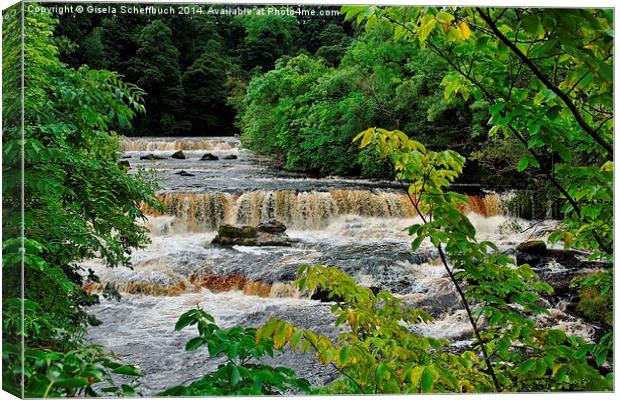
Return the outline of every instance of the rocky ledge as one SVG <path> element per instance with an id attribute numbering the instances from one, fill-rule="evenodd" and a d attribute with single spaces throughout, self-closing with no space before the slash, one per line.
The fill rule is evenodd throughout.
<path id="1" fill-rule="evenodd" d="M 224 246 L 242 245 L 240 246 L 290 246 L 298 241 L 290 238 L 285 234 L 286 226 L 282 223 L 276 220 L 272 220 L 267 222 L 262 223 L 257 226 L 243 225 L 231 225 L 227 224 L 219 226 L 218 233 L 211 243 Z"/>
<path id="2" fill-rule="evenodd" d="M 532 240 L 518 245 L 516 253 L 516 259 L 517 265 L 529 264 L 542 280 L 546 281 L 553 287 L 556 294 L 566 293 L 570 291 L 570 283 L 576 276 L 580 276 L 598 270 L 612 268 L 611 264 L 602 262 L 588 261 L 584 255 L 578 252 L 570 250 L 554 249 L 547 248 L 545 242 L 541 240 Z"/>

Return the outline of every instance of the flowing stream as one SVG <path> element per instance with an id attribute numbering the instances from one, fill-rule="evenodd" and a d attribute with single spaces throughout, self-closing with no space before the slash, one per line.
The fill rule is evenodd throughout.
<path id="1" fill-rule="evenodd" d="M 167 208 L 164 214 L 144 207 L 149 219 L 145 223 L 151 233 L 152 244 L 132 254 L 134 268 L 107 268 L 97 259 L 83 263 L 98 274 L 101 283 L 86 283 L 87 290 L 97 292 L 111 285 L 123 295 L 120 301 L 101 299 L 101 303 L 88 309 L 104 323 L 89 330 L 88 339 L 105 346 L 119 356 L 122 361 L 139 366 L 145 373 L 140 390 L 143 395 L 154 395 L 165 388 L 190 382 L 215 369 L 220 361 L 209 359 L 206 350 L 184 352 L 184 343 L 196 333 L 191 329 L 174 333 L 174 323 L 183 312 L 199 305 L 214 316 L 218 324 L 226 327 L 234 325 L 258 326 L 276 316 L 332 337 L 337 335 L 329 309 L 331 304 L 310 299 L 290 284 L 301 264 L 337 265 L 363 285 L 389 290 L 408 304 L 426 308 L 435 318 L 433 323 L 413 326 L 413 330 L 421 334 L 449 339 L 456 348 L 469 344 L 471 329 L 457 297 L 432 245 L 424 242 L 418 251 L 412 253 L 406 228 L 418 220 L 403 191 L 391 182 L 331 177 L 318 179 L 280 170 L 266 160 L 240 148 L 237 138 L 135 138 L 124 141 L 124 157 L 131 164 L 130 173 L 142 168 L 152 172 L 160 183 L 160 195 Z M 466 210 L 481 239 L 490 239 L 510 254 L 521 241 L 546 237 L 555 225 L 555 221 L 525 221 L 506 212 L 503 205 L 509 194 L 484 193 L 470 196 Z M 287 235 L 299 241 L 291 247 L 214 246 L 210 243 L 222 223 L 255 224 L 274 218 L 288 225 Z M 314 384 L 323 384 L 337 377 L 334 371 L 317 363 L 312 356 L 285 352 L 266 362 L 291 367 Z M 558 304 L 546 318 L 547 323 L 587 338 L 592 335 L 592 328 L 565 313 Z M 177 150 L 183 150 L 186 159 L 168 158 Z M 140 160 L 149 154 L 167 158 L 160 160 Z M 212 153 L 218 160 L 200 160 L 205 153 Z"/>

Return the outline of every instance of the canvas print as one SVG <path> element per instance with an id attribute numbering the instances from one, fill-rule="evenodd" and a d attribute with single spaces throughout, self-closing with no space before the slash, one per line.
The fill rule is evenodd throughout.
<path id="1" fill-rule="evenodd" d="M 612 392 L 614 388 L 613 289 L 613 104 L 614 10 L 610 8 L 538 8 L 447 5 L 435 6 L 101 2 L 22 2 L 3 9 L 2 250 L 2 390 L 20 398 L 64 397 L 293 395 L 560 392 Z"/>

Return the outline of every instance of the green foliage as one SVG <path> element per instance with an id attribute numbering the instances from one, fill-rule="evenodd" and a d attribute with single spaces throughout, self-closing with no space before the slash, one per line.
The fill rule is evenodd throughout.
<path id="1" fill-rule="evenodd" d="M 423 222 L 409 227 L 409 233 L 415 237 L 411 247 L 416 250 L 424 239 L 428 239 L 438 250 L 447 272 L 460 295 L 474 331 L 475 347 L 485 356 L 485 371 L 493 378 L 495 390 L 516 390 L 607 389 L 611 383 L 611 375 L 603 378 L 596 369 L 584 363 L 587 356 L 594 354 L 583 339 L 569 336 L 560 330 L 542 328 L 536 324 L 536 316 L 547 312 L 540 304 L 539 293 L 551 294 L 552 288 L 540 280 L 528 265 L 515 266 L 513 258 L 505 255 L 490 241 L 477 242 L 474 226 L 460 210 L 466 202 L 464 196 L 444 190 L 462 171 L 465 159 L 451 150 L 440 152 L 429 151 L 419 142 L 409 139 L 402 132 L 371 128 L 357 135 L 362 146 L 375 145 L 383 154 L 391 159 L 399 180 L 409 183 L 408 193 Z M 484 327 L 479 321 L 484 320 Z"/>
<path id="2" fill-rule="evenodd" d="M 613 55 L 613 13 L 606 9 L 535 9 L 425 8 L 345 6 L 346 19 L 354 19 L 368 28 L 378 24 L 392 31 L 394 36 L 431 49 L 452 68 L 443 81 L 446 98 L 455 95 L 486 102 L 491 116 L 489 135 L 517 139 L 525 151 L 515 167 L 520 172 L 532 169 L 540 171 L 565 200 L 563 228 L 549 236 L 550 243 L 562 240 L 565 246 L 589 251 L 591 259 L 613 260 L 613 118 L 611 62 Z M 458 287 L 457 279 L 464 279 L 468 284 L 461 297 L 466 305 L 468 300 L 497 302 L 497 311 L 482 309 L 493 325 L 512 318 L 501 302 L 529 303 L 528 310 L 535 313 L 534 294 L 519 295 L 519 286 L 530 287 L 531 272 L 516 270 L 498 282 L 488 282 L 481 288 L 480 277 L 494 279 L 508 271 L 496 270 L 510 261 L 495 258 L 484 270 L 496 271 L 488 277 L 469 269 L 490 256 L 483 243 L 468 261 L 468 253 L 475 249 L 471 229 L 460 230 L 468 224 L 460 224 L 453 200 L 437 202 L 449 198 L 435 182 L 430 183 L 431 197 L 432 211 L 428 222 L 411 230 L 417 237 L 414 248 L 425 235 L 442 251 L 443 244 L 454 266 L 464 270 L 454 275 L 453 283 Z M 599 344 L 582 345 L 572 353 L 562 346 L 553 351 L 548 335 L 542 330 L 537 342 L 523 342 L 552 355 L 546 368 L 558 368 L 556 383 L 561 387 L 570 382 L 582 387 L 605 389 L 612 378 L 611 373 L 603 380 L 593 371 L 577 364 L 585 354 L 590 354 L 599 367 L 608 355 L 611 331 Z M 416 168 L 391 155 L 397 167 L 402 169 L 403 179 L 413 182 L 413 194 L 426 195 L 420 188 L 429 179 L 423 174 L 431 159 L 417 155 L 413 160 Z M 393 132 L 369 130 L 362 134 L 363 146 L 379 137 L 386 155 L 395 149 L 385 139 L 399 134 Z M 491 355 L 485 356 L 490 373 L 495 375 L 495 388 L 501 388 L 504 371 L 494 371 Z M 500 327 L 488 340 L 479 334 L 482 350 L 499 345 L 493 341 L 502 335 Z M 542 360 L 521 365 L 521 372 L 544 371 Z M 598 298 L 589 305 L 606 310 L 612 303 L 602 304 Z M 558 352 L 564 353 L 566 365 L 557 360 Z M 512 287 L 493 294 L 508 281 Z M 551 156 L 552 168 L 546 168 L 544 161 Z M 401 138 L 401 147 L 414 149 Z M 493 353 L 503 357 L 502 348 L 498 347 Z M 501 346 L 511 345 L 507 335 Z M 572 349 L 576 344 L 573 339 L 568 339 Z M 568 378 L 570 367 L 576 376 Z M 474 294 L 468 292 L 468 287 L 475 288 Z M 504 297 L 515 290 L 513 297 Z M 442 260 L 449 271 L 447 259 Z"/>
<path id="3" fill-rule="evenodd" d="M 446 97 L 460 96 L 488 102 L 490 135 L 516 138 L 526 151 L 515 166 L 519 172 L 530 169 L 541 170 L 566 200 L 563 231 L 552 237 L 552 241 L 566 237 L 565 246 L 594 252 L 593 257 L 612 258 L 613 173 L 612 148 L 613 124 L 613 80 L 611 74 L 613 54 L 613 12 L 608 9 L 495 9 L 446 7 L 442 8 L 378 7 L 346 6 L 342 8 L 347 18 L 369 26 L 380 25 L 392 32 L 395 37 L 432 50 L 452 68 L 443 81 Z M 543 161 L 551 157 L 556 161 L 552 168 L 546 168 Z"/>
<path id="4" fill-rule="evenodd" d="M 272 14 L 268 15 L 240 15 L 236 17 L 237 22 L 242 25 L 245 33 L 243 42 L 237 50 L 241 56 L 245 70 L 250 71 L 256 68 L 263 71 L 267 71 L 273 69 L 277 60 L 284 55 L 294 55 L 298 48 L 298 41 L 300 33 L 297 18 L 292 15 L 279 15 Z"/>
<path id="5" fill-rule="evenodd" d="M 119 144 L 115 129 L 129 126 L 134 113 L 145 111 L 141 103 L 143 92 L 135 86 L 124 83 L 117 74 L 88 68 L 71 69 L 59 61 L 57 43 L 52 33 L 57 21 L 45 12 L 27 12 L 24 16 L 24 125 L 20 124 L 19 89 L 10 78 L 2 82 L 8 100 L 18 102 L 3 109 L 5 125 L 3 133 L 3 347 L 5 389 L 14 394 L 34 397 L 90 393 L 92 384 L 108 379 L 111 373 L 125 374 L 128 367 L 100 372 L 90 380 L 86 374 L 109 357 L 101 351 L 84 348 L 81 338 L 86 324 L 98 322 L 83 312 L 83 307 L 95 303 L 98 298 L 83 291 L 82 283 L 86 275 L 78 263 L 84 259 L 99 256 L 111 267 L 131 265 L 128 254 L 132 248 L 143 246 L 148 240 L 146 229 L 136 224 L 143 216 L 137 205 L 142 201 L 156 207 L 152 185 L 141 174 L 130 175 L 118 165 Z M 19 13 L 4 24 L 3 37 L 12 40 L 19 35 Z M 19 62 L 19 54 L 8 50 L 2 55 L 7 66 Z M 20 338 L 24 339 L 27 370 L 20 370 Z M 21 372 L 23 373 L 25 393 L 20 392 Z M 24 330 L 18 322 L 24 318 Z"/>
<path id="6" fill-rule="evenodd" d="M 171 135 L 177 133 L 193 135 L 229 135 L 236 132 L 233 110 L 239 103 L 248 81 L 253 74 L 272 69 L 278 59 L 304 52 L 315 54 L 320 49 L 319 55 L 335 65 L 339 62 L 351 40 L 351 26 L 338 16 L 307 17 L 302 15 L 258 15 L 200 14 L 186 15 L 181 13 L 153 15 L 129 14 L 120 12 L 121 5 L 110 4 L 110 8 L 116 8 L 116 14 L 67 13 L 59 16 L 61 23 L 56 31 L 61 49 L 61 59 L 75 68 L 85 64 L 92 68 L 105 68 L 119 73 L 129 82 L 136 84 L 146 90 L 145 101 L 148 111 L 137 120 L 134 128 L 121 131 L 126 135 Z M 226 5 L 211 5 L 203 9 L 223 9 Z M 313 12 L 334 7 L 311 6 Z M 150 31 L 145 38 L 142 31 L 149 26 Z M 154 9 L 170 5 L 153 5 Z"/>
<path id="7" fill-rule="evenodd" d="M 408 393 L 478 391 L 490 391 L 491 384 L 487 377 L 476 368 L 481 362 L 474 352 L 467 351 L 460 355 L 450 354 L 447 341 L 424 337 L 413 333 L 408 328 L 411 324 L 430 323 L 431 319 L 427 313 L 404 305 L 401 300 L 384 291 L 375 294 L 368 288 L 357 285 L 353 279 L 335 267 L 315 266 L 301 266 L 298 272 L 299 276 L 295 282 L 301 290 L 313 291 L 319 286 L 330 293 L 332 298 L 339 299 L 330 309 L 336 317 L 336 325 L 342 329 L 337 342 L 332 342 L 329 338 L 280 320 L 272 320 L 257 331 L 257 340 L 272 339 L 276 348 L 282 348 L 287 344 L 292 351 L 313 352 L 321 363 L 331 365 L 340 372 L 341 378 L 328 386 L 320 389 L 318 393 L 353 393 L 360 394 L 383 393 Z"/>
<path id="8" fill-rule="evenodd" d="M 91 68 L 104 69 L 108 67 L 108 63 L 106 55 L 106 52 L 102 37 L 103 35 L 103 29 L 100 27 L 96 27 L 85 39 L 82 44 L 82 49 L 84 57 L 87 61 L 87 63 Z"/>
<path id="9" fill-rule="evenodd" d="M 228 329 L 221 328 L 214 323 L 214 319 L 211 315 L 200 309 L 194 309 L 182 314 L 175 326 L 175 330 L 179 331 L 188 326 L 196 325 L 199 335 L 189 340 L 186 345 L 186 351 L 194 351 L 203 346 L 207 346 L 210 358 L 225 357 L 225 362 L 212 372 L 186 386 L 176 386 L 159 394 L 163 396 L 262 395 L 282 395 L 291 391 L 306 392 L 310 389 L 308 382 L 303 379 L 296 378 L 294 371 L 284 368 L 252 363 L 266 357 L 274 357 L 274 342 L 269 339 L 256 339 L 256 329 L 236 326 Z"/>
<path id="10" fill-rule="evenodd" d="M 334 23 L 330 23 L 322 30 L 318 36 L 318 40 L 323 45 L 316 50 L 316 56 L 324 59 L 329 66 L 337 66 L 344 55 L 348 47 L 351 42 L 351 38 L 346 34 L 342 26 Z"/>
<path id="11" fill-rule="evenodd" d="M 161 131 L 173 136 L 190 127 L 183 123 L 183 89 L 179 64 L 179 52 L 172 44 L 172 32 L 166 24 L 159 20 L 155 20 L 142 29 L 138 42 L 140 46 L 131 64 L 130 71 L 134 76 L 140 76 L 136 83 L 140 87 L 145 90 L 147 94 L 145 105 L 149 113 L 154 114 L 139 120 L 137 129 L 142 132 Z"/>
<path id="12" fill-rule="evenodd" d="M 193 133 L 215 134 L 219 135 L 227 133 L 233 123 L 234 117 L 233 110 L 226 104 L 229 93 L 227 85 L 227 78 L 232 68 L 230 61 L 217 41 L 209 40 L 204 48 L 204 53 L 183 73 L 183 86 L 185 93 L 185 104 L 190 105 L 185 117 L 192 126 Z"/>
<path id="13" fill-rule="evenodd" d="M 435 146 L 445 146 L 457 140 L 468 146 L 472 140 L 466 128 L 471 117 L 466 104 L 460 101 L 447 101 L 433 88 L 439 84 L 444 69 L 432 54 L 392 41 L 382 30 L 373 30 L 355 41 L 346 52 L 337 68 L 330 67 L 322 60 L 303 55 L 279 62 L 274 70 L 253 79 L 248 86 L 239 121 L 245 144 L 259 153 L 280 157 L 288 169 L 310 171 L 325 175 L 335 174 L 386 177 L 391 175 L 390 169 L 382 160 L 367 152 L 356 149 L 349 143 L 355 133 L 369 126 L 380 125 L 395 128 L 404 127 L 412 131 L 423 131 Z M 329 36 L 338 36 L 334 31 Z"/>
<path id="14" fill-rule="evenodd" d="M 29 397 L 54 397 L 97 396 L 98 391 L 117 396 L 135 396 L 137 384 L 134 379 L 143 375 L 136 367 L 113 361 L 113 356 L 98 346 L 91 345 L 74 350 L 64 352 L 25 348 L 23 373 L 25 380 L 24 394 Z M 5 367 L 3 371 L 3 388 L 16 396 L 20 391 L 20 370 L 11 370 Z M 3 343 L 3 363 L 10 365 L 19 365 L 20 354 L 19 346 Z M 127 384 L 116 381 L 122 376 Z M 100 386 L 96 392 L 92 385 Z"/>
<path id="15" fill-rule="evenodd" d="M 605 326 L 609 329 L 613 329 L 613 277 L 611 271 L 594 273 L 576 278 L 571 282 L 571 286 L 577 289 L 578 298 L 576 307 L 576 311 L 591 321 Z"/>
<path id="16" fill-rule="evenodd" d="M 513 258 L 504 254 L 491 242 L 477 240 L 475 228 L 461 210 L 467 199 L 462 195 L 444 190 L 462 173 L 465 159 L 453 150 L 431 151 L 419 142 L 410 139 L 401 131 L 370 128 L 355 137 L 362 147 L 372 146 L 393 164 L 397 179 L 408 184 L 408 194 L 423 223 L 411 225 L 408 232 L 413 236 L 412 249 L 416 250 L 424 240 L 429 240 L 438 249 L 441 260 L 462 301 L 473 331 L 472 350 L 456 355 L 450 353 L 445 342 L 412 334 L 407 328 L 410 324 L 430 322 L 430 318 L 422 311 L 408 308 L 386 291 L 374 295 L 370 289 L 361 287 L 351 278 L 334 267 L 301 267 L 297 281 L 300 290 L 314 291 L 318 286 L 327 291 L 332 299 L 338 299 L 332 309 L 338 325 L 348 324 L 350 329 L 340 334 L 336 345 L 328 338 L 279 320 L 273 320 L 257 331 L 257 338 L 272 338 L 277 349 L 287 344 L 293 350 L 314 351 L 320 362 L 333 365 L 343 377 L 324 391 L 338 393 L 484 392 L 492 391 L 611 390 L 613 375 L 603 376 L 589 361 L 598 366 L 605 362 L 610 346 L 595 345 L 556 329 L 550 329 L 539 325 L 536 317 L 547 312 L 541 305 L 540 293 L 551 294 L 551 287 L 540 280 L 528 265 L 515 266 Z"/>

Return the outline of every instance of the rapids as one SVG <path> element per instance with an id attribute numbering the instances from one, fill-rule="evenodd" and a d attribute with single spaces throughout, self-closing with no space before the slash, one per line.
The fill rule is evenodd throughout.
<path id="1" fill-rule="evenodd" d="M 89 330 L 88 339 L 112 350 L 124 361 L 139 366 L 145 373 L 140 390 L 144 395 L 153 395 L 166 388 L 191 381 L 216 368 L 220 360 L 210 360 L 205 350 L 189 353 L 184 351 L 184 343 L 195 333 L 190 329 L 174 333 L 174 324 L 182 313 L 198 305 L 211 313 L 222 326 L 242 325 L 257 326 L 276 316 L 333 337 L 337 335 L 328 304 L 313 300 L 290 284 L 300 264 L 319 264 L 338 265 L 363 285 L 389 290 L 408 304 L 426 308 L 436 320 L 432 323 L 411 327 L 417 333 L 450 339 L 455 347 L 466 346 L 471 336 L 471 330 L 458 299 L 432 245 L 425 242 L 416 253 L 411 252 L 410 239 L 405 229 L 418 220 L 405 195 L 391 182 L 333 177 L 318 179 L 280 170 L 264 159 L 240 148 L 237 138 L 136 138 L 123 141 L 124 155 L 131 164 L 130 174 L 142 169 L 150 171 L 161 182 L 160 198 L 168 208 L 163 214 L 143 206 L 148 218 L 144 223 L 151 233 L 151 245 L 132 253 L 133 269 L 107 269 L 97 258 L 83 263 L 84 270 L 91 269 L 100 277 L 100 283 L 86 282 L 85 289 L 99 293 L 105 286 L 113 287 L 123 295 L 120 301 L 103 299 L 88 310 L 104 323 Z M 493 241 L 510 254 L 518 243 L 532 238 L 545 238 L 555 226 L 554 221 L 526 221 L 505 211 L 502 204 L 510 194 L 487 193 L 470 196 L 465 209 L 481 238 Z M 288 226 L 287 234 L 299 241 L 291 247 L 220 247 L 209 244 L 221 223 L 255 224 L 275 217 Z M 315 362 L 312 356 L 287 352 L 275 356 L 269 363 L 291 367 L 314 384 L 327 383 L 335 377 L 334 371 Z M 545 322 L 588 338 L 592 335 L 592 328 L 566 314 L 557 307 Z M 187 159 L 139 160 L 148 153 L 166 157 L 182 149 Z M 205 152 L 215 154 L 220 160 L 200 161 Z M 177 175 L 181 169 L 194 175 L 189 177 Z M 236 155 L 238 159 L 223 159 L 227 155 Z"/>

